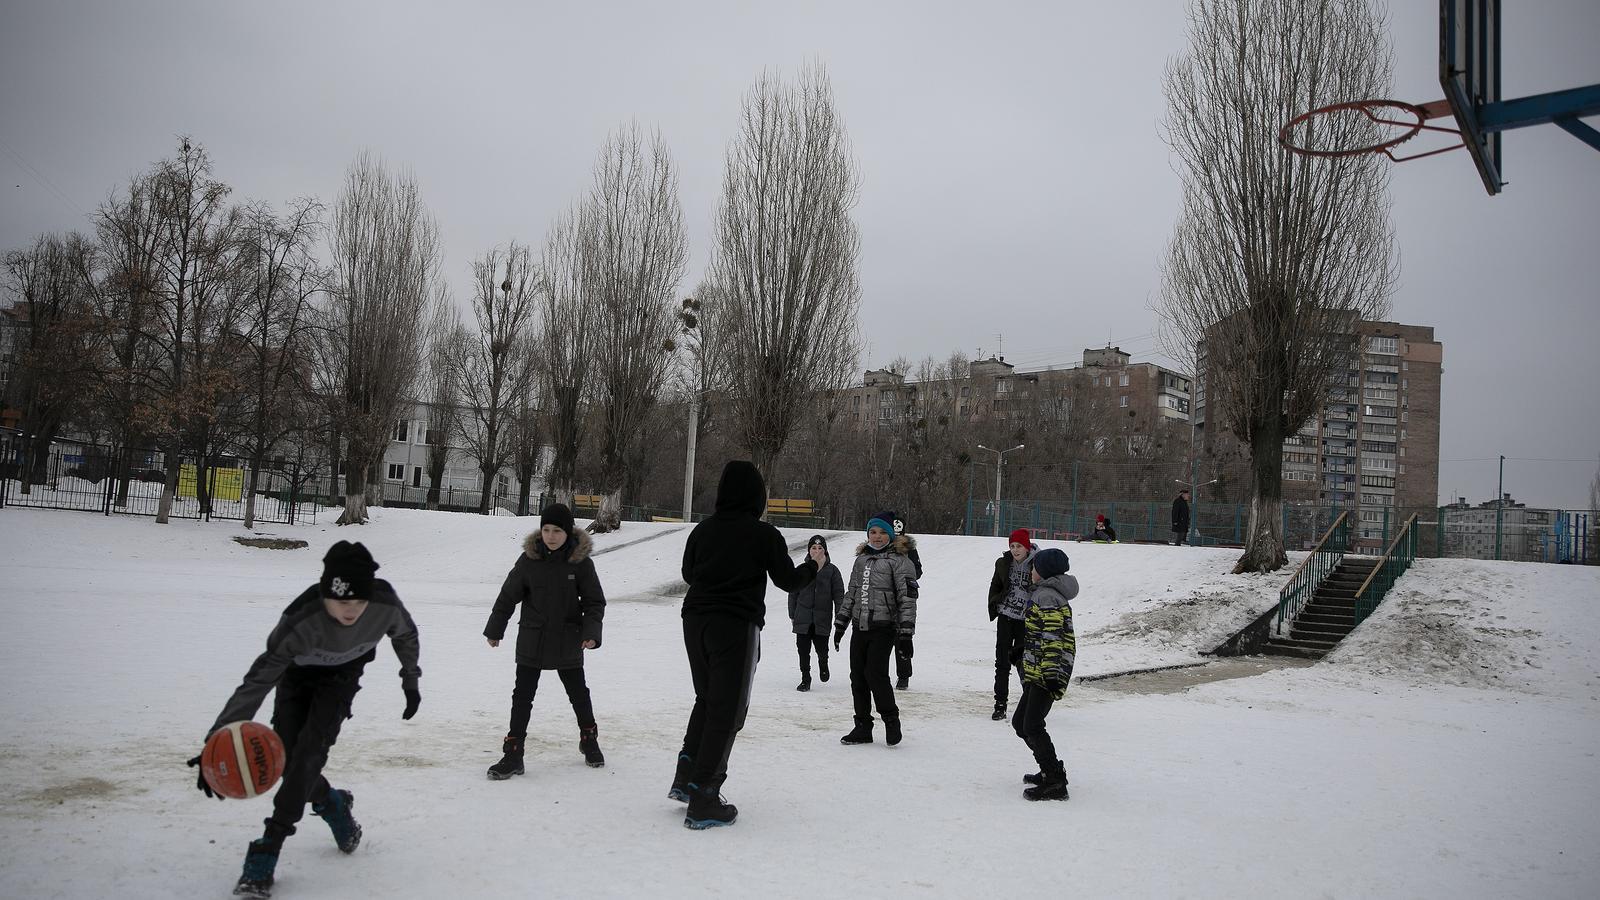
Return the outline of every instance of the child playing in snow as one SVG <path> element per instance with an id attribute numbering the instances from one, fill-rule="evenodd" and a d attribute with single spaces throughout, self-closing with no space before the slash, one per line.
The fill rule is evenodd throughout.
<path id="1" fill-rule="evenodd" d="M 996 623 L 994 705 L 991 717 L 996 722 L 1004 719 L 1007 708 L 1011 668 L 1016 667 L 1020 676 L 1019 661 L 1024 637 L 1023 620 L 1029 598 L 1034 588 L 1031 578 L 1031 562 L 1034 551 L 1030 532 L 1023 527 L 1010 533 L 1008 550 L 996 560 L 988 592 L 988 610 L 990 619 Z"/>
<path id="2" fill-rule="evenodd" d="M 420 703 L 417 628 L 388 582 L 373 577 L 378 566 L 362 544 L 339 541 L 327 553 L 320 582 L 306 589 L 286 609 L 268 637 L 265 651 L 254 661 L 206 735 L 236 721 L 252 719 L 269 691 L 277 690 L 271 724 L 286 748 L 286 765 L 263 836 L 250 843 L 235 895 L 268 897 L 284 838 L 294 833 L 307 803 L 329 826 L 339 849 L 348 854 L 357 848 L 363 831 L 352 815 L 353 793 L 331 788 L 322 771 L 356 694 L 365 665 L 375 657 L 375 646 L 387 635 L 401 664 L 400 676 L 406 703 L 402 718 L 412 719 Z M 197 787 L 208 796 L 223 797 L 213 792 L 201 773 Z M 198 767 L 199 755 L 187 762 Z"/>
<path id="3" fill-rule="evenodd" d="M 1059 759 L 1044 722 L 1054 702 L 1063 697 L 1071 677 L 1075 656 L 1075 640 L 1070 603 L 1079 591 L 1077 579 L 1069 573 L 1069 557 L 1060 549 L 1046 548 L 1033 555 L 1031 578 L 1035 585 L 1024 619 L 1024 644 L 1022 656 L 1023 692 L 1012 720 L 1013 729 L 1033 753 L 1040 771 L 1024 776 L 1024 797 L 1030 801 L 1068 799 L 1067 781 L 1063 762 Z"/>
<path id="4" fill-rule="evenodd" d="M 884 514 L 893 526 L 895 535 L 905 538 L 908 548 L 906 555 L 911 561 L 915 570 L 915 578 L 910 587 L 909 596 L 914 599 L 918 599 L 923 569 L 914 538 L 906 532 L 903 520 L 894 511 Z M 912 658 L 901 651 L 897 644 L 895 655 L 896 690 L 909 690 L 909 680 L 913 673 Z"/>
<path id="5" fill-rule="evenodd" d="M 1095 542 L 1113 543 L 1117 541 L 1116 533 L 1110 520 L 1102 514 L 1097 514 L 1095 528 L 1093 532 L 1086 539 Z M 1085 539 L 1080 538 L 1080 542 Z"/>
<path id="6" fill-rule="evenodd" d="M 669 797 L 688 803 L 684 826 L 696 830 L 733 824 L 738 810 L 719 795 L 733 743 L 745 720 L 764 621 L 766 580 L 785 591 L 796 591 L 815 579 L 818 564 L 809 557 L 797 565 L 791 562 L 785 540 L 775 527 L 761 520 L 767 501 L 764 480 L 752 462 L 737 460 L 727 462 L 718 485 L 714 515 L 694 527 L 686 543 L 681 570 L 688 587 L 682 610 L 684 639 L 695 696 Z"/>
<path id="7" fill-rule="evenodd" d="M 605 600 L 591 555 L 592 541 L 586 532 L 574 528 L 574 516 L 568 507 L 557 502 L 541 511 L 540 530 L 525 537 L 522 551 L 503 585 L 483 633 L 491 648 L 499 646 L 515 607 L 522 607 L 516 651 L 516 671 L 508 733 L 503 742 L 503 758 L 487 769 L 490 780 L 504 780 L 524 773 L 524 745 L 533 702 L 542 669 L 556 669 L 574 711 L 580 731 L 579 749 L 590 767 L 604 766 L 590 695 L 584 676 L 583 652 L 600 647 Z"/>
<path id="8" fill-rule="evenodd" d="M 827 683 L 830 676 L 827 639 L 830 626 L 844 595 L 844 586 L 841 574 L 829 558 L 826 539 L 818 533 L 808 540 L 807 555 L 818 567 L 817 576 L 808 586 L 789 593 L 789 613 L 795 634 L 802 678 L 796 690 L 809 691 L 811 686 L 810 663 L 811 649 L 815 649 L 818 660 L 820 680 Z"/>
<path id="9" fill-rule="evenodd" d="M 834 646 L 838 650 L 847 626 L 854 625 L 851 641 L 850 662 L 855 728 L 840 740 L 846 745 L 872 743 L 872 710 L 874 702 L 885 726 L 886 742 L 892 746 L 902 741 L 901 723 L 893 686 L 889 678 L 889 657 L 897 648 L 911 658 L 916 618 L 916 598 L 910 594 L 916 571 L 907 554 L 911 546 L 905 536 L 895 537 L 891 513 L 875 516 L 868 522 L 866 543 L 859 545 L 849 585 L 835 621 Z"/>

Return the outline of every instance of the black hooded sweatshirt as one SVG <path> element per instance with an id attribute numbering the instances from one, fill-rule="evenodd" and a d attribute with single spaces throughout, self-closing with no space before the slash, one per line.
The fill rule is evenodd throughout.
<path id="1" fill-rule="evenodd" d="M 792 562 L 784 539 L 775 527 L 760 520 L 766 501 L 766 489 L 759 471 L 749 461 L 733 460 L 724 467 L 718 488 L 714 515 L 695 526 L 686 543 L 681 572 L 688 587 L 681 615 L 726 615 L 763 627 L 765 614 L 766 578 L 788 593 L 804 587 L 816 577 L 816 565 L 809 557 L 797 565 Z"/>

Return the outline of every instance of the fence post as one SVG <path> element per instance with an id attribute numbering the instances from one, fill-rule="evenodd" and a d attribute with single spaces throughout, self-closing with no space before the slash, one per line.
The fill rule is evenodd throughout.
<path id="1" fill-rule="evenodd" d="M 1240 519 L 1242 506 L 1241 504 L 1235 503 L 1234 509 L 1233 542 L 1242 543 L 1241 530 L 1241 523 Z"/>
<path id="2" fill-rule="evenodd" d="M 1078 518 L 1077 504 L 1078 496 L 1078 480 L 1079 462 L 1075 459 L 1072 466 L 1072 482 L 1071 505 L 1069 532 L 1082 534 L 1077 524 Z"/>
<path id="3" fill-rule="evenodd" d="M 1390 507 L 1384 506 L 1382 512 L 1382 533 L 1381 542 L 1386 550 L 1390 539 Z"/>
<path id="4" fill-rule="evenodd" d="M 295 521 L 297 509 L 297 499 L 296 488 L 298 483 L 300 472 L 298 463 L 290 469 L 292 474 L 288 494 L 289 503 L 288 524 L 293 525 Z"/>

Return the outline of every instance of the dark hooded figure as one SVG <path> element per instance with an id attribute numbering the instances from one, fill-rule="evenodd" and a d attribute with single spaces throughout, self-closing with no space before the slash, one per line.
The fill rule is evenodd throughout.
<path id="1" fill-rule="evenodd" d="M 684 826 L 694 829 L 733 824 L 738 810 L 719 796 L 733 742 L 745 719 L 765 615 L 766 581 L 789 593 L 804 587 L 816 578 L 817 565 L 810 557 L 795 565 L 779 530 L 761 520 L 767 500 L 763 478 L 752 462 L 736 460 L 726 464 L 718 486 L 715 513 L 695 527 L 686 542 L 681 574 L 688 587 L 682 609 L 684 641 L 696 696 L 669 796 L 689 804 Z"/>

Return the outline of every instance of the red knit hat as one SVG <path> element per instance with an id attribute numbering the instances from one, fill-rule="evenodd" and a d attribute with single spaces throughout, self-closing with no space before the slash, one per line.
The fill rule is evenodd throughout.
<path id="1" fill-rule="evenodd" d="M 1010 543 L 1015 543 L 1020 544 L 1031 549 L 1031 536 L 1029 531 L 1023 528 L 1019 528 L 1010 533 L 1009 539 Z"/>
<path id="2" fill-rule="evenodd" d="M 1102 514 L 1096 514 L 1096 522 L 1104 522 L 1106 517 Z"/>

